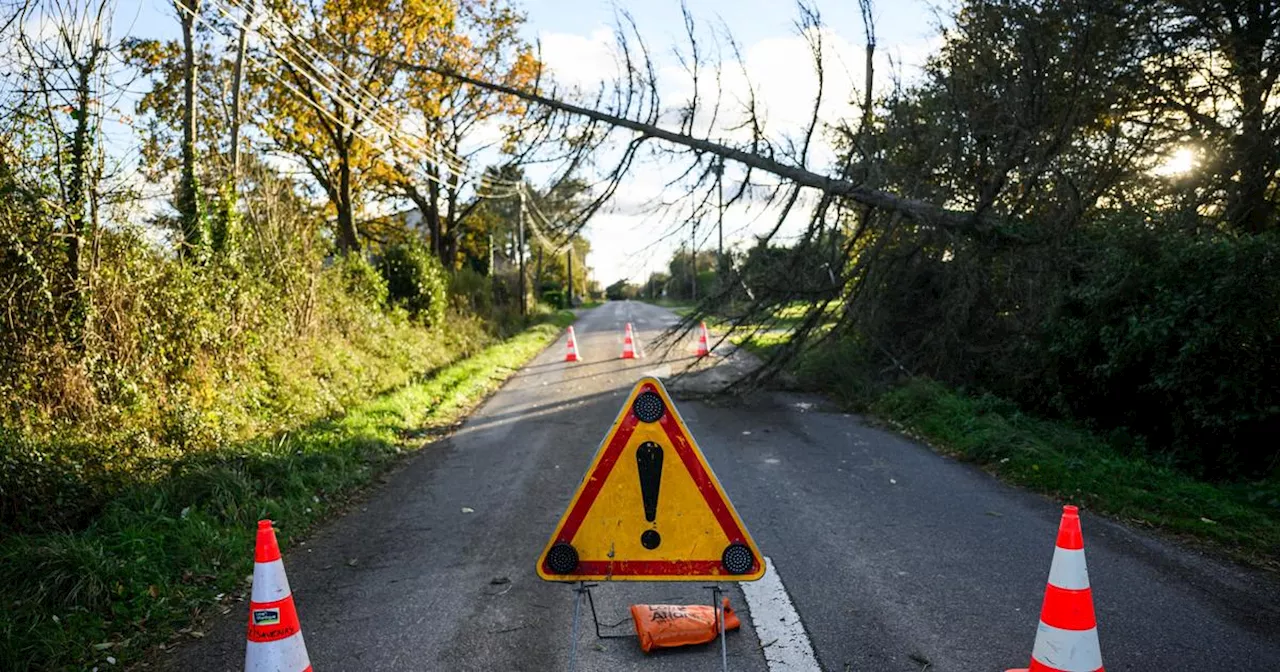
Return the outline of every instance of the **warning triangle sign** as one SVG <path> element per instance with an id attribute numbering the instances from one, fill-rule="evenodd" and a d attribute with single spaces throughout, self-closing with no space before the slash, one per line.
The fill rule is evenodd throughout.
<path id="1" fill-rule="evenodd" d="M 763 558 L 660 381 L 648 376 L 637 383 L 596 454 L 538 562 L 537 574 L 547 581 L 755 581 L 764 575 Z"/>

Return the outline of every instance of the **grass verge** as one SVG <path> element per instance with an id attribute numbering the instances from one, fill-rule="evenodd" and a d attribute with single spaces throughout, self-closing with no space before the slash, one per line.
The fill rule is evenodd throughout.
<path id="1" fill-rule="evenodd" d="M 1210 545 L 1243 562 L 1272 570 L 1280 570 L 1280 482 L 1276 479 L 1242 482 L 1206 482 L 1165 462 L 1123 431 L 1105 435 L 1067 421 L 1040 418 L 1022 412 L 1014 403 L 989 395 L 972 396 L 927 379 L 914 379 L 892 386 L 871 383 L 883 367 L 867 355 L 864 347 L 846 340 L 835 340 L 801 356 L 791 369 L 800 385 L 828 395 L 845 407 L 867 412 L 943 453 L 977 464 L 1003 480 L 1128 522 Z M 741 345 L 763 358 L 785 341 L 787 336 L 770 334 Z"/>
<path id="2" fill-rule="evenodd" d="M 636 301 L 670 309 L 680 314 L 687 313 L 695 307 L 696 302 L 685 299 L 653 298 L 637 298 Z"/>
<path id="3" fill-rule="evenodd" d="M 1269 481 L 1218 483 L 1204 482 L 1138 451 L 1131 438 L 1121 435 L 1107 437 L 1067 423 L 1037 418 L 1022 413 L 1011 403 L 993 396 L 969 397 L 929 380 L 912 380 L 879 396 L 870 404 L 871 413 L 942 451 L 979 464 L 1002 479 L 1129 522 L 1212 543 L 1241 560 L 1272 569 L 1280 569 L 1280 483 Z"/>
<path id="4" fill-rule="evenodd" d="M 151 645 L 172 645 L 177 639 L 202 635 L 191 624 L 229 608 L 227 595 L 243 588 L 252 568 L 253 529 L 258 518 L 275 519 L 283 544 L 335 512 L 401 454 L 426 445 L 423 432 L 452 425 L 553 340 L 574 315 L 563 310 L 542 323 L 473 356 L 441 368 L 338 416 L 287 432 L 227 447 L 180 461 L 164 479 L 120 493 L 88 527 L 75 532 L 12 535 L 0 541 L 0 670 L 109 668 L 136 662 Z"/>

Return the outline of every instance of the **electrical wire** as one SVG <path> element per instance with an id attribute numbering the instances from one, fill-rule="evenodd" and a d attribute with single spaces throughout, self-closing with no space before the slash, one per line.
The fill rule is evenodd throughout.
<path id="1" fill-rule="evenodd" d="M 358 101 L 351 99 L 344 91 L 340 92 L 328 76 L 318 72 L 314 68 L 300 66 L 296 60 L 280 50 L 275 44 L 259 31 L 232 14 L 222 2 L 214 0 L 211 4 L 229 21 L 260 38 L 268 51 L 313 85 L 345 107 L 354 109 L 365 115 L 365 122 L 381 133 L 393 147 L 402 146 L 417 158 L 438 164 L 439 157 L 423 147 L 412 142 L 404 143 L 404 136 L 408 135 L 410 140 L 422 140 L 404 132 L 388 128 L 380 116 Z M 457 183 L 449 183 L 429 174 L 419 176 L 448 189 L 456 189 L 467 183 L 480 182 L 476 190 L 478 197 L 489 198 L 507 197 L 513 195 L 513 191 L 498 193 L 491 190 L 485 191 L 486 181 L 465 173 L 460 175 Z M 272 71 L 267 73 L 293 93 L 305 99 L 328 119 L 374 146 L 380 145 L 366 134 L 357 132 L 351 125 L 339 119 L 331 112 L 318 106 L 312 98 L 291 85 L 287 85 Z M 231 37 L 212 26 L 201 18 L 204 24 L 225 37 Z M 295 48 L 293 52 L 296 56 L 306 57 Z"/>
<path id="2" fill-rule="evenodd" d="M 356 80 L 348 75 L 303 37 L 296 32 L 288 23 L 281 22 L 285 30 L 291 34 L 298 43 L 311 52 L 311 57 L 320 60 L 348 80 L 351 87 L 358 93 L 362 92 L 369 96 L 368 91 Z M 435 149 L 447 156 L 451 154 L 451 158 L 454 162 L 451 167 L 464 171 L 469 163 L 468 159 L 437 143 Z M 312 28 L 331 43 L 337 44 L 338 42 L 324 27 L 319 21 L 313 21 Z M 504 181 L 509 186 L 518 186 L 517 181 Z M 234 5 L 244 0 L 224 0 Z"/>
<path id="3" fill-rule="evenodd" d="M 344 90 L 326 74 L 313 67 L 300 66 L 296 58 L 306 59 L 308 55 L 291 45 L 286 45 L 293 55 L 286 53 L 258 29 L 232 14 L 227 5 L 237 8 L 236 0 L 212 0 L 210 4 L 230 22 L 261 39 L 266 50 L 341 105 L 359 112 L 366 117 L 365 121 L 383 136 L 393 147 L 406 136 L 423 144 L 411 142 L 403 145 L 418 158 L 453 168 L 458 167 L 446 161 L 425 146 L 426 138 L 386 127 L 386 116 L 392 113 L 383 106 L 377 110 L 371 109 L 356 97 L 362 92 L 371 97 L 367 90 L 355 83 L 349 85 L 355 92 Z M 453 173 L 459 180 L 459 184 L 450 184 L 431 174 L 421 176 L 445 188 L 458 188 L 463 180 L 479 183 L 475 192 L 479 198 L 502 198 L 523 194 L 531 217 L 526 220 L 535 236 L 543 246 L 558 254 L 572 247 L 572 237 L 558 244 L 543 230 L 551 231 L 555 228 L 537 205 L 522 181 L 499 179 L 485 173 L 479 176 L 460 170 Z M 263 67 L 262 61 L 246 53 L 246 58 L 292 94 L 307 103 L 321 115 L 345 131 L 357 136 L 375 148 L 381 144 L 359 130 L 279 75 L 274 70 Z M 181 3 L 174 3 L 181 11 L 185 11 L 212 31 L 225 37 L 232 38 L 203 17 L 190 11 Z M 314 58 L 328 64 L 334 71 L 350 80 L 350 76 L 315 51 Z M 508 188 L 500 193 L 493 190 L 494 185 Z M 306 43 L 289 29 L 296 41 Z"/>
<path id="4" fill-rule="evenodd" d="M 275 16 L 269 16 L 269 21 L 265 22 L 269 29 L 277 25 L 282 27 L 292 39 L 285 44 L 305 63 L 323 63 L 338 80 L 334 88 L 342 91 L 366 117 L 380 119 L 383 124 L 396 126 L 398 121 L 394 113 L 381 104 L 376 102 L 377 98 L 364 86 L 330 60 L 303 37 L 288 23 Z M 422 143 L 420 150 L 434 163 L 445 167 L 461 180 L 468 178 L 489 187 L 500 186 L 514 188 L 520 185 L 515 181 L 498 179 L 483 173 L 477 178 L 470 173 L 467 159 L 423 135 L 411 134 L 414 139 Z M 212 0 L 216 4 L 229 5 L 247 12 L 239 0 Z M 313 22 L 313 28 L 332 42 L 336 42 L 319 22 Z M 375 108 L 371 108 L 364 100 L 374 101 Z"/>

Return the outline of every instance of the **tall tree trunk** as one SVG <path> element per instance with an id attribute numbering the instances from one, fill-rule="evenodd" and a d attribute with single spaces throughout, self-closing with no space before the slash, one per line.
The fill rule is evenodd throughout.
<path id="1" fill-rule="evenodd" d="M 230 153 L 228 174 L 220 179 L 215 216 L 211 218 L 210 245 L 213 254 L 223 259 L 233 258 L 236 249 L 240 219 L 238 202 L 239 188 L 240 143 L 243 73 L 247 47 L 247 27 L 252 17 L 253 8 L 252 1 L 246 10 L 245 26 L 240 31 L 232 76 L 232 97 L 230 115 Z"/>
<path id="2" fill-rule="evenodd" d="M 456 266 L 457 254 L 460 233 L 459 226 L 458 183 L 461 178 L 455 175 L 451 180 L 451 185 L 447 192 L 447 206 L 442 245 L 442 249 L 440 253 L 440 261 L 446 269 L 452 271 Z"/>
<path id="3" fill-rule="evenodd" d="M 77 349 L 81 348 L 89 320 L 90 306 L 82 260 L 86 243 L 91 239 L 90 220 L 86 219 L 90 201 L 89 194 L 97 188 L 89 186 L 94 171 L 90 163 L 93 146 L 91 122 L 93 100 L 92 75 L 96 68 L 100 48 L 96 44 L 91 46 L 88 59 L 77 64 L 75 125 L 69 150 L 69 170 L 66 193 L 67 228 L 70 235 L 67 250 L 67 264 L 69 281 L 68 330 L 67 339 Z"/>
<path id="4" fill-rule="evenodd" d="M 427 185 L 428 197 L 425 208 L 422 213 L 428 227 L 429 241 L 429 250 L 440 259 L 443 233 L 443 229 L 439 204 L 439 187 L 438 183 L 439 175 L 432 163 L 427 169 L 429 177 L 434 178 L 428 180 Z"/>
<path id="5" fill-rule="evenodd" d="M 337 240 L 340 251 L 345 254 L 360 251 L 360 247 L 354 215 L 353 191 L 352 186 L 352 174 L 350 162 L 350 141 L 339 151 L 338 181 L 338 198 L 335 204 L 337 219 Z"/>
<path id="6" fill-rule="evenodd" d="M 428 72 L 460 81 L 482 89 L 510 95 L 525 101 L 615 127 L 628 129 L 646 138 L 653 138 L 737 162 L 750 168 L 780 177 L 798 186 L 812 188 L 834 196 L 846 197 L 862 204 L 898 212 L 921 224 L 946 230 L 995 235 L 1013 241 L 1023 240 L 1019 234 L 1005 230 L 997 230 L 996 222 L 979 213 L 951 209 L 931 203 L 865 187 L 849 180 L 816 173 L 798 165 L 785 163 L 772 157 L 666 129 L 657 125 L 574 104 L 514 86 L 473 77 L 447 67 L 417 64 L 388 57 L 387 62 L 409 71 Z"/>
<path id="7" fill-rule="evenodd" d="M 204 243 L 204 234 L 200 214 L 199 193 L 195 165 L 196 124 L 195 93 L 197 72 L 193 31 L 195 19 L 200 10 L 200 0 L 175 0 L 178 4 L 183 44 L 183 92 L 181 162 L 178 190 L 176 201 L 183 237 L 184 246 L 179 255 L 197 258 Z"/>
<path id="8" fill-rule="evenodd" d="M 543 247 L 539 244 L 537 256 L 534 287 L 535 303 L 541 294 L 543 281 Z"/>

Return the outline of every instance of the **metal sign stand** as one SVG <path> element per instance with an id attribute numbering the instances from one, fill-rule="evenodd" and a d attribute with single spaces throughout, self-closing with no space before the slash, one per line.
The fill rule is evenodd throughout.
<path id="1" fill-rule="evenodd" d="M 603 634 L 591 591 L 597 584 L 589 584 L 585 582 L 580 582 L 572 589 L 575 594 L 573 616 L 571 628 L 571 641 L 569 667 L 569 672 L 575 672 L 581 604 L 584 596 L 589 605 L 597 639 L 617 639 L 632 638 L 631 634 Z M 724 590 L 717 585 L 703 587 L 712 592 L 712 600 L 721 647 L 722 672 L 728 672 L 725 621 L 726 617 L 722 601 Z"/>
<path id="2" fill-rule="evenodd" d="M 634 635 L 626 634 L 602 634 L 601 629 L 591 589 L 599 585 L 579 582 L 577 586 L 573 588 L 575 594 L 573 622 L 571 628 L 571 652 L 569 670 L 573 672 L 576 668 L 576 655 L 578 636 L 580 606 L 584 595 L 589 605 L 596 633 L 597 639 L 619 639 L 630 638 Z"/>
<path id="3" fill-rule="evenodd" d="M 713 609 L 716 616 L 717 627 L 721 644 L 722 662 L 722 672 L 728 672 L 727 657 L 727 643 L 725 627 L 725 614 L 722 602 L 723 590 L 717 585 L 704 587 L 712 592 Z"/>

